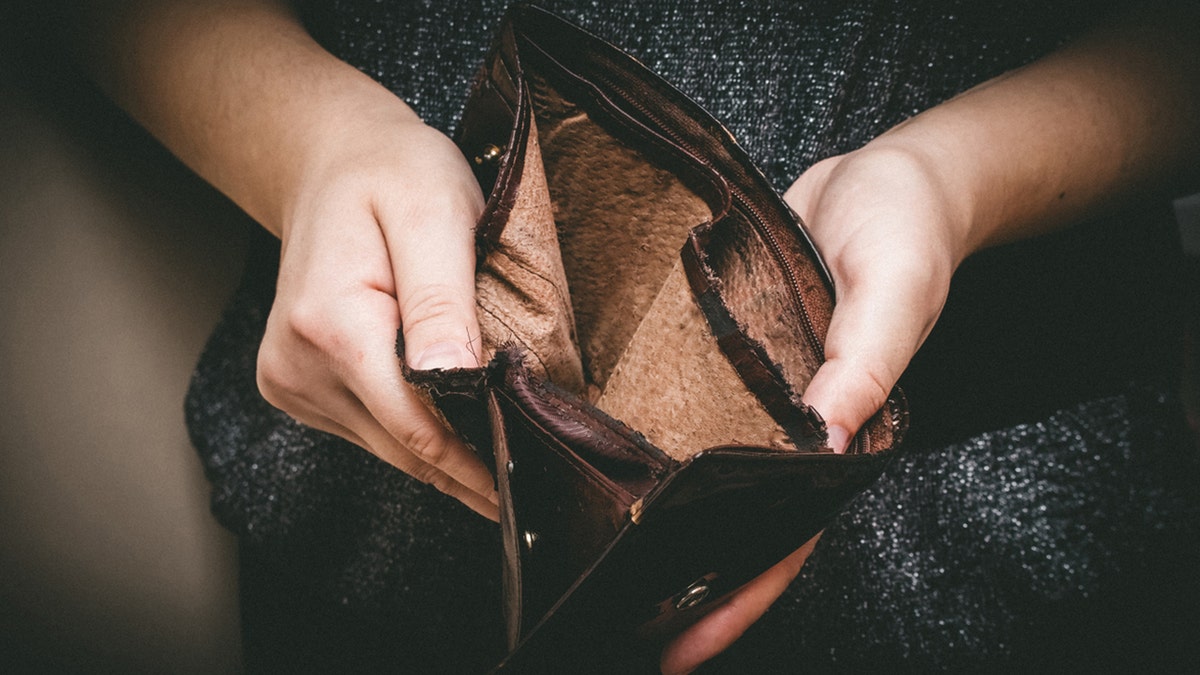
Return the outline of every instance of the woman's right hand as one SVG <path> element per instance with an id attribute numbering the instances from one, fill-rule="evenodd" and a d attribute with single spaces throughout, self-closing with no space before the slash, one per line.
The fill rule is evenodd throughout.
<path id="1" fill-rule="evenodd" d="M 480 333 L 475 316 L 473 227 L 484 203 L 480 190 L 462 154 L 447 137 L 419 121 L 402 103 L 385 93 L 368 108 L 359 107 L 321 130 L 303 160 L 307 163 L 281 221 L 282 256 L 276 296 L 258 358 L 258 381 L 263 397 L 301 422 L 352 441 L 419 480 L 433 485 L 488 518 L 498 518 L 492 477 L 482 463 L 432 413 L 404 380 L 395 350 L 397 330 L 403 328 L 406 363 L 418 369 L 478 366 Z"/>
<path id="2" fill-rule="evenodd" d="M 444 427 L 404 381 L 395 350 L 397 331 L 403 326 L 407 363 L 418 369 L 477 365 L 479 331 L 474 312 L 474 224 L 484 205 L 480 190 L 463 156 L 447 137 L 424 124 L 407 105 L 366 75 L 332 56 L 313 40 L 285 1 L 249 0 L 233 3 L 186 0 L 142 0 L 109 7 L 102 2 L 82 13 L 80 38 L 96 52 L 87 62 L 109 94 L 186 163 L 283 241 L 276 298 L 259 355 L 257 379 L 264 398 L 303 423 L 348 439 L 418 479 L 431 484 L 492 520 L 498 516 L 491 475 L 482 463 Z"/>

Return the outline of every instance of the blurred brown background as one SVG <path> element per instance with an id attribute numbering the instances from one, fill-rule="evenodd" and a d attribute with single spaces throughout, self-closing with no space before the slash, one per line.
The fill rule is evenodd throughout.
<path id="1" fill-rule="evenodd" d="M 208 487 L 183 425 L 182 401 L 194 363 L 240 272 L 249 221 L 234 207 L 183 168 L 83 82 L 0 23 L 0 593 L 0 672 L 122 672 L 222 673 L 240 670 L 234 540 L 208 515 Z"/>

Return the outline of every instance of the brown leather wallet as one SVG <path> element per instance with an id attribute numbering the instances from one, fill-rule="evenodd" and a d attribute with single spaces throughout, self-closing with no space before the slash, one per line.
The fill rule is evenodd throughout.
<path id="1" fill-rule="evenodd" d="M 833 306 L 831 278 L 798 219 L 725 129 L 699 106 L 619 49 L 540 9 L 520 5 L 510 10 L 467 103 L 458 139 L 489 199 L 478 229 L 477 295 L 483 369 L 405 371 L 408 378 L 495 472 L 500 501 L 510 654 L 501 669 L 542 669 L 570 655 L 574 669 L 638 644 L 632 635 L 663 636 L 678 630 L 816 534 L 851 498 L 877 478 L 907 425 L 906 409 L 899 392 L 859 431 L 845 455 L 829 452 L 824 422 L 799 397 L 823 360 L 823 343 Z"/>

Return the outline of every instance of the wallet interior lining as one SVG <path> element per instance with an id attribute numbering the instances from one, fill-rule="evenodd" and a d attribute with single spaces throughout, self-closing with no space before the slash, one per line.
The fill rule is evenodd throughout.
<path id="1" fill-rule="evenodd" d="M 600 409 L 643 433 L 654 444 L 679 461 L 704 448 L 725 445 L 756 445 L 792 449 L 786 435 L 747 388 L 720 349 L 695 301 L 679 261 L 679 252 L 691 229 L 714 218 L 709 204 L 660 161 L 604 128 L 586 108 L 568 101 L 550 81 L 527 71 L 533 118 L 524 152 L 525 160 L 509 220 L 481 266 L 477 288 L 487 356 L 506 343 L 517 342 L 529 353 L 528 365 L 558 385 L 595 403 Z M 749 305 L 771 299 L 754 297 L 755 290 L 775 285 L 773 276 L 748 277 L 765 272 L 750 254 L 734 273 L 747 275 L 746 283 L 731 284 Z M 786 339 L 797 324 L 776 312 L 765 313 L 763 329 Z M 786 369 L 807 379 L 811 363 L 804 361 Z"/>
<path id="2" fill-rule="evenodd" d="M 555 216 L 564 265 L 574 307 L 581 354 L 588 381 L 601 391 L 678 259 L 678 251 L 690 228 L 712 218 L 710 207 L 670 171 L 652 162 L 645 153 L 618 139 L 597 124 L 582 108 L 566 101 L 548 81 L 529 74 L 535 124 L 543 141 L 542 155 Z"/>

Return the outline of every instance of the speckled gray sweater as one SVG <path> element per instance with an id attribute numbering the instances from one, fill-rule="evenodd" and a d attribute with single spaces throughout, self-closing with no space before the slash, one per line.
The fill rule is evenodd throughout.
<path id="1" fill-rule="evenodd" d="M 1109 219 L 976 255 L 958 273 L 943 317 L 902 381 L 912 403 L 912 431 L 906 447 L 885 475 L 831 526 L 800 576 L 766 617 L 711 668 L 739 672 L 880 668 L 957 669 L 1171 667 L 1191 658 L 1198 626 L 1197 461 L 1170 390 L 1176 335 L 1173 242 L 1161 207 L 1147 201 Z M 247 663 L 260 670 L 470 672 L 491 663 L 501 646 L 498 545 L 496 528 L 346 442 L 299 425 L 261 400 L 255 385 L 254 360 L 273 294 L 279 247 L 264 235 L 251 257 L 244 281 L 201 359 L 187 402 L 188 423 L 213 485 L 213 511 L 242 541 Z M 862 0 L 717 3 L 647 0 L 634 3 L 549 1 L 542 3 L 628 50 L 723 120 L 781 189 L 819 158 L 854 149 L 903 119 L 1052 49 L 1095 19 L 1093 3 Z M 322 44 L 405 98 L 432 125 L 450 131 L 506 2 L 333 1 L 302 6 L 305 21 Z"/>

